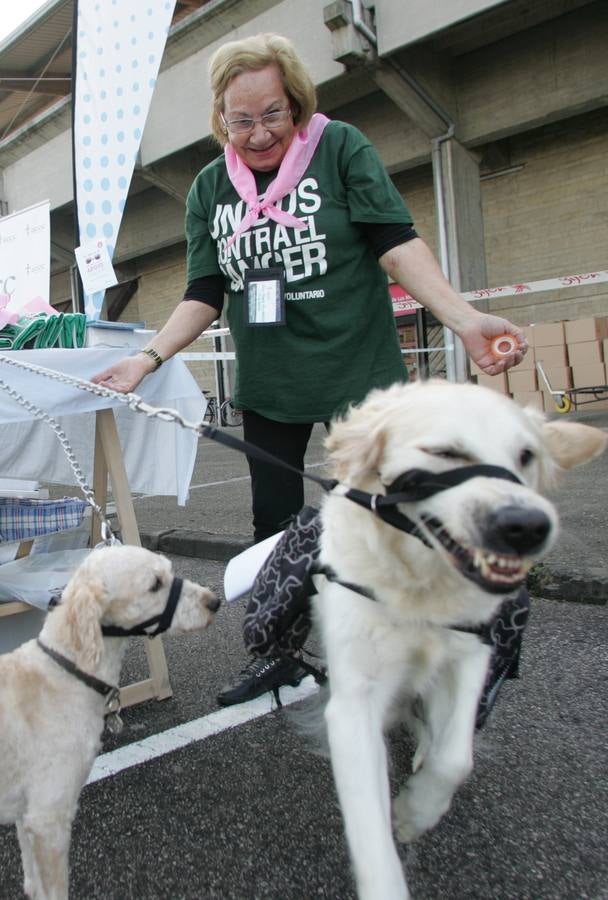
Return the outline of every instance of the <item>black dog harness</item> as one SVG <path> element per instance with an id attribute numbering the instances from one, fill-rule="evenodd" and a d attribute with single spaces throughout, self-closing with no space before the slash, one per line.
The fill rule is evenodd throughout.
<path id="1" fill-rule="evenodd" d="M 141 623 L 128 629 L 113 625 L 102 625 L 102 632 L 104 636 L 124 637 L 137 636 L 153 637 L 166 631 L 170 628 L 183 586 L 183 580 L 175 575 L 172 581 L 167 602 L 163 611 L 159 614 L 148 619 Z M 155 630 L 150 630 L 155 626 Z"/>
<path id="2" fill-rule="evenodd" d="M 521 480 L 512 471 L 500 466 L 476 464 L 451 469 L 441 473 L 434 473 L 421 469 L 410 469 L 403 473 L 387 486 L 385 494 L 372 494 L 358 489 L 342 486 L 339 480 L 321 478 L 309 472 L 300 470 L 263 449 L 226 433 L 212 426 L 203 426 L 200 431 L 203 436 L 264 462 L 286 469 L 321 486 L 326 493 L 331 493 L 338 487 L 344 487 L 343 496 L 378 515 L 385 522 L 420 539 L 426 546 L 431 546 L 415 522 L 395 508 L 399 503 L 414 502 L 424 499 L 476 477 L 496 478 L 522 484 Z"/>
<path id="3" fill-rule="evenodd" d="M 512 471 L 499 466 L 476 464 L 448 470 L 442 473 L 434 473 L 421 469 L 410 469 L 400 475 L 388 486 L 384 495 L 372 494 L 351 488 L 347 490 L 344 496 L 356 503 L 371 510 L 387 523 L 418 538 L 428 546 L 431 546 L 415 522 L 395 508 L 400 503 L 420 501 L 476 477 L 484 477 L 502 479 L 521 484 L 521 480 Z"/>

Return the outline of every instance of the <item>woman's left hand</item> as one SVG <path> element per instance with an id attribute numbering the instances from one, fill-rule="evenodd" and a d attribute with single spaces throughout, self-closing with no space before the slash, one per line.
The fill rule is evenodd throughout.
<path id="1" fill-rule="evenodd" d="M 459 332 L 460 337 L 469 356 L 486 374 L 496 375 L 521 362 L 528 348 L 527 342 L 521 329 L 505 319 L 494 315 L 480 313 L 467 319 L 465 324 Z M 492 340 L 504 334 L 511 335 L 515 341 L 515 345 L 511 353 L 497 358 L 492 351 Z"/>
<path id="2" fill-rule="evenodd" d="M 521 362 L 527 350 L 527 342 L 521 329 L 504 318 L 479 312 L 458 294 L 446 279 L 437 261 L 423 240 L 417 237 L 391 249 L 380 257 L 379 262 L 386 273 L 433 313 L 436 318 L 460 337 L 470 358 L 487 374 L 496 375 Z M 492 353 L 492 340 L 505 334 L 512 335 L 516 343 L 513 352 L 498 358 Z"/>

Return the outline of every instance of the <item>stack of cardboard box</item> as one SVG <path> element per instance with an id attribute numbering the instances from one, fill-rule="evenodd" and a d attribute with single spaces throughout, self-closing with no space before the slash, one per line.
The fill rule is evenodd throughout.
<path id="1" fill-rule="evenodd" d="M 502 375 L 492 377 L 485 374 L 472 363 L 471 370 L 477 382 L 500 392 L 509 394 L 521 405 L 532 405 L 550 412 L 555 410 L 557 398 L 551 394 L 537 367 L 539 361 L 552 391 L 564 391 L 575 388 L 607 387 L 608 339 L 608 317 L 593 317 L 577 320 L 530 325 L 523 329 L 530 348 L 521 364 Z M 608 386 L 605 399 L 594 400 L 594 408 L 608 408 Z M 593 395 L 580 395 L 580 400 L 591 400 Z M 572 400 L 578 400 L 575 393 Z"/>

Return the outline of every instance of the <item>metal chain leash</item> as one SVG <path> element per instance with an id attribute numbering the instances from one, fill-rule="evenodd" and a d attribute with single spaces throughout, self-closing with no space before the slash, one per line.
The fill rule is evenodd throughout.
<path id="1" fill-rule="evenodd" d="M 168 408 L 159 408 L 149 405 L 137 395 L 132 393 L 124 394 L 88 381 L 33 364 L 12 359 L 4 354 L 0 354 L 0 363 L 4 363 L 41 375 L 99 396 L 119 401 L 134 410 L 145 413 L 149 417 L 155 417 L 165 421 L 175 421 L 183 427 L 194 431 L 200 436 L 203 424 L 189 421 L 176 411 Z M 55 433 L 61 444 L 83 495 L 98 517 L 101 527 L 102 541 L 107 544 L 118 543 L 109 523 L 85 479 L 79 464 L 63 430 L 55 419 L 35 404 L 24 397 L 0 379 L 0 388 L 37 418 L 47 423 Z"/>
<path id="2" fill-rule="evenodd" d="M 106 544 L 120 543 L 113 533 L 110 525 L 101 508 L 97 503 L 93 492 L 86 482 L 84 475 L 64 432 L 57 421 L 46 412 L 24 397 L 0 379 L 0 389 L 4 390 L 9 396 L 39 419 L 48 424 L 55 433 L 65 453 L 84 498 L 90 505 L 100 521 L 102 541 Z"/>
<path id="3" fill-rule="evenodd" d="M 205 426 L 203 422 L 195 422 L 187 420 L 178 411 L 168 408 L 151 406 L 138 395 L 133 393 L 120 393 L 109 388 L 94 384 L 92 382 L 62 373 L 31 363 L 27 363 L 10 358 L 4 354 L 0 354 L 0 363 L 4 363 L 33 372 L 98 396 L 115 400 L 127 406 L 135 411 L 142 412 L 148 417 L 154 417 L 166 421 L 175 421 L 183 427 L 193 431 L 200 437 Z"/>

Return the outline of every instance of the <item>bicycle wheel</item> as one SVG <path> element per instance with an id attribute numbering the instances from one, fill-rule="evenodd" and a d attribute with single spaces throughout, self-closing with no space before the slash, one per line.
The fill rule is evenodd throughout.
<path id="1" fill-rule="evenodd" d="M 216 422 L 217 416 L 216 412 L 217 408 L 217 402 L 215 397 L 208 397 L 207 404 L 203 418 L 203 421 L 209 424 L 215 424 Z"/>
<path id="2" fill-rule="evenodd" d="M 222 424 L 231 427 L 236 427 L 242 425 L 243 418 L 242 411 L 234 407 L 230 398 L 224 401 L 221 407 L 220 415 Z"/>

